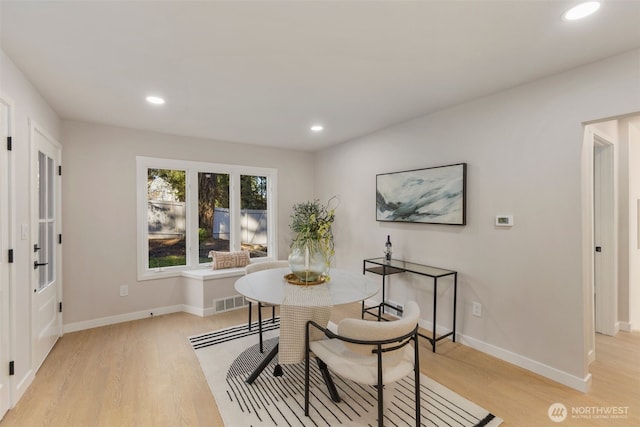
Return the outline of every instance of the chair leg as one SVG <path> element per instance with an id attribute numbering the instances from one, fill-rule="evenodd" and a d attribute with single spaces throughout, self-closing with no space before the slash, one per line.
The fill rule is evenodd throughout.
<path id="1" fill-rule="evenodd" d="M 252 304 L 250 301 L 248 304 L 248 330 L 251 331 L 252 323 L 251 325 L 252 319 Z"/>
<path id="2" fill-rule="evenodd" d="M 258 304 L 258 320 L 259 326 L 258 324 L 259 330 L 259 347 L 260 353 L 264 353 L 263 346 L 262 325 L 262 305 L 259 301 Z"/>
<path id="3" fill-rule="evenodd" d="M 383 423 L 384 401 L 383 392 L 384 386 L 382 370 L 382 350 L 381 345 L 378 345 L 377 353 L 378 363 L 378 379 L 377 383 L 378 399 L 378 426 L 383 427 Z"/>
<path id="4" fill-rule="evenodd" d="M 304 391 L 305 407 L 304 405 L 305 416 L 309 416 L 309 389 L 310 385 L 309 384 L 310 380 L 309 375 L 309 365 L 310 351 L 308 347 L 308 342 L 306 342 L 305 347 L 305 386 Z"/>
<path id="5" fill-rule="evenodd" d="M 338 403 L 341 402 L 341 399 L 332 378 L 327 366 L 321 359 L 316 357 L 318 367 L 324 380 L 331 398 L 334 402 Z"/>
<path id="6" fill-rule="evenodd" d="M 420 384 L 420 380 L 419 357 L 419 347 L 417 331 L 414 337 L 414 355 L 415 361 L 414 365 L 415 383 L 415 400 L 416 410 L 415 414 L 416 420 L 416 427 L 420 427 L 421 423 L 421 411 Z"/>

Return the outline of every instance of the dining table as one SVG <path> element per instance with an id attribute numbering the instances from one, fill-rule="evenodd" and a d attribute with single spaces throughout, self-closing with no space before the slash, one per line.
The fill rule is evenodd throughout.
<path id="1" fill-rule="evenodd" d="M 358 272 L 344 269 L 332 269 L 322 282 L 317 284 L 294 284 L 299 282 L 290 278 L 291 272 L 290 268 L 276 268 L 258 271 L 241 277 L 235 283 L 235 290 L 245 297 L 267 304 L 280 306 L 280 330 L 279 341 L 263 359 L 245 381 L 250 384 L 254 382 L 275 356 L 281 353 L 273 375 L 282 375 L 281 363 L 296 363 L 304 360 L 306 324 L 309 319 L 326 326 L 333 306 L 363 301 L 376 295 L 380 290 L 380 283 Z M 321 339 L 323 336 L 316 336 L 311 339 Z"/>

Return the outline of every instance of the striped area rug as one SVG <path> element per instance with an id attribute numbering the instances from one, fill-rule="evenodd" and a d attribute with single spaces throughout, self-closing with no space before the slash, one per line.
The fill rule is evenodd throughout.
<path id="1" fill-rule="evenodd" d="M 246 324 L 189 338 L 195 351 L 226 426 L 230 427 L 303 426 L 325 427 L 336 426 L 377 426 L 377 394 L 374 387 L 362 385 L 333 376 L 342 400 L 337 404 L 332 401 L 315 362 L 311 366 L 311 405 L 309 418 L 304 415 L 304 363 L 282 366 L 285 375 L 276 378 L 272 374 L 277 361 L 277 356 L 251 386 L 244 381 L 264 356 L 258 349 L 257 324 L 249 332 Z M 487 411 L 425 376 L 421 375 L 421 426 L 491 427 L 500 425 L 503 421 Z M 415 417 L 412 375 L 385 389 L 385 426 L 415 426 Z M 277 343 L 279 319 L 273 324 L 270 319 L 263 322 L 265 354 Z"/>

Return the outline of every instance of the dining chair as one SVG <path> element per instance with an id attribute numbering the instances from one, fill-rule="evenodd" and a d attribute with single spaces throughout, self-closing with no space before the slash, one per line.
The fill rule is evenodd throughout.
<path id="1" fill-rule="evenodd" d="M 252 324 L 252 304 L 257 302 L 258 308 L 258 317 L 259 339 L 259 348 L 261 353 L 263 353 L 262 319 L 262 308 L 268 307 L 272 307 L 272 322 L 275 322 L 275 305 L 262 303 L 262 302 L 245 297 L 245 299 L 248 303 L 248 329 L 251 330 Z M 245 268 L 245 274 L 248 274 L 259 271 L 269 269 L 288 267 L 289 265 L 287 260 L 276 260 L 278 261 L 273 261 L 254 263 L 249 264 Z"/>
<path id="2" fill-rule="evenodd" d="M 328 370 L 344 378 L 360 383 L 375 386 L 377 390 L 378 410 L 378 426 L 382 427 L 384 410 L 383 391 L 385 385 L 395 382 L 414 372 L 415 380 L 415 410 L 416 426 L 420 427 L 420 385 L 418 327 L 420 312 L 418 304 L 414 301 L 409 301 L 404 308 L 404 316 L 400 319 L 386 322 L 357 319 L 344 319 L 338 323 L 336 334 L 312 321 L 307 322 L 305 342 L 305 415 L 309 417 L 309 365 L 312 352 L 315 356 L 333 401 L 339 402 L 340 398 Z M 327 339 L 309 341 L 311 327 L 323 330 Z M 413 341 L 413 347 L 409 345 Z"/>

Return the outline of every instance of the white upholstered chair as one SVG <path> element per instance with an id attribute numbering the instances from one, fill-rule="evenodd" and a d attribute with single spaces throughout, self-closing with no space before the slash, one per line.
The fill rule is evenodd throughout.
<path id="1" fill-rule="evenodd" d="M 252 304 L 257 302 L 258 308 L 258 316 L 259 342 L 260 352 L 263 353 L 262 321 L 262 308 L 267 307 L 271 307 L 272 311 L 272 321 L 275 321 L 275 306 L 250 299 L 245 297 L 245 300 L 248 301 L 248 329 L 251 330 L 252 324 Z M 254 272 L 269 269 L 289 267 L 288 261 L 284 260 L 279 260 L 277 261 L 272 261 L 253 263 L 250 264 L 245 267 L 245 274 L 249 274 Z"/>
<path id="2" fill-rule="evenodd" d="M 414 372 L 415 384 L 416 426 L 420 426 L 420 379 L 419 364 L 418 323 L 420 312 L 418 304 L 411 300 L 404 306 L 404 316 L 400 319 L 388 322 L 357 319 L 343 319 L 338 325 L 336 334 L 312 322 L 307 322 L 305 369 L 305 415 L 309 417 L 309 364 L 312 351 L 318 360 L 318 364 L 333 400 L 339 403 L 340 399 L 327 369 L 344 378 L 360 383 L 376 386 L 378 396 L 378 425 L 383 427 L 383 385 L 395 382 Z M 309 342 L 311 328 L 321 329 L 328 339 Z M 412 341 L 414 346 L 409 345 Z"/>

